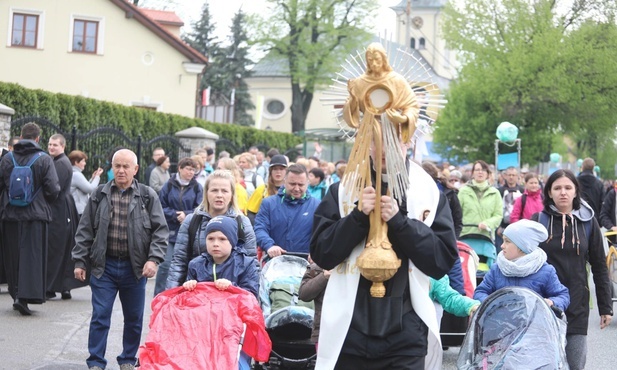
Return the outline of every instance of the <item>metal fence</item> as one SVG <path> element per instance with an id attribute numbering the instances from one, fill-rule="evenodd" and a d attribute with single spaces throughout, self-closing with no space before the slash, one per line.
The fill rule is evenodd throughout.
<path id="1" fill-rule="evenodd" d="M 111 167 L 111 158 L 116 150 L 123 148 L 130 149 L 136 153 L 140 169 L 137 175 L 138 181 L 142 182 L 146 168 L 152 161 L 151 157 L 153 149 L 160 147 L 164 149 L 166 154 L 170 159 L 171 165 L 170 172 L 175 172 L 179 159 L 191 155 L 191 150 L 182 145 L 178 139 L 169 135 L 163 135 L 144 141 L 141 135 L 136 138 L 130 138 L 117 128 L 109 127 L 100 127 L 84 133 L 79 133 L 75 125 L 70 132 L 66 132 L 45 117 L 27 116 L 11 121 L 11 136 L 20 136 L 21 127 L 28 122 L 35 122 L 41 127 L 41 139 L 39 143 L 42 148 L 46 150 L 49 138 L 55 134 L 62 134 L 66 140 L 66 155 L 74 150 L 81 150 L 89 157 L 83 174 L 87 177 L 95 170 L 100 167 L 104 169 L 101 181 L 107 181 L 107 172 Z"/>

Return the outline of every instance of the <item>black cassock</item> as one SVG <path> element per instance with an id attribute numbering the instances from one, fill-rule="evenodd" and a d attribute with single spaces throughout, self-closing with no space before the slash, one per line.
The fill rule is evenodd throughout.
<path id="1" fill-rule="evenodd" d="M 74 264 L 71 258 L 71 251 L 74 245 L 74 238 L 78 223 L 78 216 L 74 201 L 70 191 L 73 170 L 70 162 L 66 155 L 63 153 L 54 158 L 54 163 L 61 189 L 59 196 L 51 205 L 52 215 L 52 220 L 49 225 L 48 237 L 47 272 L 47 291 L 52 292 L 60 292 L 84 286 L 87 284 L 74 279 Z"/>

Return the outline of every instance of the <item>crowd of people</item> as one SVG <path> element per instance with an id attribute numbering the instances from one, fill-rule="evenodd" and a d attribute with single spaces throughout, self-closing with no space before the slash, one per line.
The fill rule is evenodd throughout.
<path id="1" fill-rule="evenodd" d="M 290 160 L 275 149 L 263 153 L 254 148 L 233 158 L 222 155 L 216 161 L 212 148 L 205 148 L 177 163 L 177 172 L 170 174 L 170 160 L 162 148 L 156 148 L 146 174 L 150 187 L 135 180 L 139 168 L 135 153 L 127 149 L 116 150 L 111 160 L 112 180 L 100 185 L 101 167 L 93 171 L 89 179 L 83 173 L 89 156 L 78 150 L 65 154 L 65 138 L 58 134 L 49 137 L 46 154 L 39 145 L 40 127 L 29 122 L 3 155 L 0 165 L 0 189 L 3 201 L 0 282 L 6 280 L 15 310 L 26 317 L 32 314 L 30 305 L 57 298 L 71 300 L 71 290 L 90 284 L 92 304 L 87 363 L 90 369 L 104 369 L 107 337 L 115 298 L 119 294 L 124 317 L 123 352 L 116 358 L 122 370 L 134 368 L 141 337 L 147 279 L 156 277 L 154 295 L 179 286 L 192 291 L 198 282 L 214 282 L 220 291 L 236 285 L 258 297 L 260 263 L 288 253 L 302 253 L 311 261 L 298 291 L 302 300 L 316 300 L 312 340 L 319 349 L 319 368 L 341 369 L 362 364 L 374 368 L 397 365 L 414 370 L 439 365 L 439 351 L 433 339 L 439 332 L 431 301 L 443 304 L 444 310 L 460 316 L 471 315 L 488 296 L 503 287 L 522 286 L 536 291 L 548 304 L 566 312 L 567 327 L 565 351 L 570 369 L 585 369 L 590 297 L 587 264 L 593 272 L 601 329 L 610 324 L 613 315 L 610 284 L 601 228 L 617 231 L 615 188 L 607 189 L 594 172 L 594 159 L 585 159 L 577 177 L 572 171 L 560 169 L 546 177 L 510 166 L 494 177 L 494 168 L 482 159 L 458 168 L 447 163 L 414 163 L 402 149 L 400 153 L 415 191 L 404 193 L 402 200 L 393 196 L 384 165 L 379 197 L 374 167 L 359 199 L 350 198 L 343 180 L 347 161 L 333 163 L 314 157 Z M 371 282 L 354 267 L 360 254 L 373 240 L 371 215 L 378 210 L 392 248 L 402 264 L 386 283 L 386 298 L 374 298 L 371 292 Z M 472 296 L 467 296 L 455 241 L 469 234 L 482 234 L 494 241 L 495 260 L 483 267 L 486 274 Z M 16 186 L 19 176 L 31 176 L 31 189 Z M 371 146 L 371 161 L 376 162 L 376 147 Z"/>
<path id="2" fill-rule="evenodd" d="M 545 180 L 538 174 L 512 167 L 504 169 L 495 180 L 492 166 L 481 160 L 459 168 L 445 164 L 422 163 L 422 167 L 438 187 L 431 227 L 426 231 L 412 221 L 410 230 L 402 226 L 410 223 L 401 217 L 407 206 L 384 194 L 381 198 L 383 220 L 401 233 L 399 237 L 392 231 L 388 235 L 402 257 L 406 256 L 431 278 L 427 298 L 440 302 L 437 292 L 446 291 L 461 301 L 452 307 L 451 298 L 443 299 L 445 309 L 463 315 L 472 313 L 489 294 L 504 286 L 527 286 L 543 296 L 548 304 L 564 310 L 568 321 L 566 352 L 571 369 L 583 369 L 586 357 L 586 338 L 589 309 L 589 292 L 586 288 L 586 262 L 590 263 L 593 273 L 602 329 L 610 323 L 612 314 L 609 283 L 602 246 L 600 226 L 593 216 L 597 215 L 587 198 L 586 190 L 601 187 L 579 184 L 579 179 L 593 162 L 589 159 L 585 161 L 578 178 L 569 170 L 558 170 Z M 239 157 L 242 162 L 224 158 L 214 163 L 215 171 L 207 177 L 203 203 L 197 209 L 196 214 L 203 213 L 198 226 L 191 227 L 191 214 L 179 228 L 175 252 L 171 254 L 171 269 L 166 288 L 181 286 L 186 280 L 191 260 L 201 255 L 208 256 L 207 248 L 212 248 L 207 235 L 208 221 L 223 214 L 238 221 L 226 233 L 233 252 L 249 257 L 262 253 L 267 259 L 291 252 L 311 253 L 311 263 L 303 280 L 300 297 L 317 303 L 312 340 L 318 343 L 325 326 L 341 322 L 341 316 L 325 305 L 327 284 L 335 286 L 332 290 L 337 306 L 352 303 L 348 310 L 363 309 L 370 313 L 369 282 L 362 276 L 358 282 L 360 290 L 350 293 L 340 288 L 346 285 L 336 275 L 337 266 L 346 264 L 368 232 L 368 216 L 374 209 L 370 202 L 376 195 L 367 189 L 363 196 L 362 208 L 357 208 L 348 215 L 338 214 L 343 202 L 340 182 L 347 162 L 330 163 L 314 158 L 299 158 L 292 164 L 281 154 L 266 155 L 260 164 L 249 152 Z M 467 232 L 484 233 L 494 239 L 497 259 L 473 297 L 465 297 L 460 269 L 451 268 L 457 261 L 454 241 Z M 330 335 L 322 338 L 327 350 L 337 350 L 339 354 L 331 365 L 335 368 L 363 361 L 375 351 L 375 366 L 383 366 L 383 352 L 378 333 L 367 333 L 362 322 L 350 317 L 349 332 L 338 337 Z M 414 338 L 419 347 L 389 347 L 394 359 L 404 356 L 424 359 L 430 352 L 428 331 Z M 603 212 L 598 211 L 600 221 L 608 230 L 616 230 L 614 191 L 602 188 L 602 202 L 597 203 Z M 420 313 L 411 304 L 411 296 L 403 292 L 402 303 L 416 318 L 403 318 L 402 331 L 388 334 L 388 340 L 396 344 L 395 335 L 409 336 L 404 328 L 412 322 L 422 327 Z M 247 181 L 256 185 L 245 207 L 238 207 L 238 189 L 248 191 Z M 430 250 L 442 251 L 443 255 L 419 258 L 416 254 L 422 247 L 421 239 L 433 246 Z M 231 273 L 230 285 L 247 284 L 240 275 Z M 260 167 L 267 177 L 256 184 Z M 245 257 L 237 268 L 243 272 L 247 267 Z M 440 248 L 433 247 L 440 239 L 442 244 Z M 210 275 L 202 281 L 216 280 Z M 593 175 L 596 184 L 603 184 Z M 412 359 L 409 369 L 416 366 Z"/>

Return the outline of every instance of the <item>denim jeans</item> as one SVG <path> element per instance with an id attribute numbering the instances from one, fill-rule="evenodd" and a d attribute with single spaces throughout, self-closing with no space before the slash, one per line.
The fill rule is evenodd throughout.
<path id="1" fill-rule="evenodd" d="M 123 352 L 116 358 L 119 365 L 127 363 L 136 364 L 136 356 L 141 339 L 145 301 L 145 287 L 147 281 L 146 277 L 136 278 L 129 260 L 120 260 L 107 257 L 104 272 L 101 278 L 91 277 L 90 282 L 92 294 L 92 316 L 89 331 L 88 347 L 90 355 L 87 361 L 88 367 L 97 366 L 105 369 L 107 362 L 105 355 L 115 297 L 119 294 L 124 318 L 123 345 Z"/>
<path id="2" fill-rule="evenodd" d="M 174 252 L 174 245 L 176 244 L 169 242 L 166 253 L 164 262 L 163 262 L 158 266 L 155 283 L 154 296 L 155 296 L 164 291 L 166 287 L 166 283 L 170 267 Z"/>

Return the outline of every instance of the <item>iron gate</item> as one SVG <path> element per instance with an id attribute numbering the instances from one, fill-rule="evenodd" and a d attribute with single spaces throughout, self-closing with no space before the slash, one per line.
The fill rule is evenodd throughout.
<path id="1" fill-rule="evenodd" d="M 160 147 L 164 149 L 166 154 L 170 159 L 171 165 L 170 172 L 176 172 L 177 163 L 180 159 L 191 155 L 191 150 L 182 145 L 178 139 L 170 135 L 161 135 L 144 142 L 140 134 L 135 140 L 127 136 L 119 129 L 111 127 L 100 127 L 83 134 L 78 133 L 75 125 L 70 132 L 66 132 L 46 118 L 33 116 L 27 116 L 11 121 L 11 136 L 19 136 L 23 125 L 29 122 L 33 122 L 39 125 L 41 129 L 41 140 L 39 144 L 46 151 L 48 138 L 57 133 L 62 134 L 66 140 L 68 151 L 80 150 L 88 155 L 88 160 L 83 174 L 88 178 L 93 171 L 100 167 L 104 169 L 104 173 L 101 178 L 102 182 L 107 180 L 107 172 L 111 167 L 111 158 L 116 150 L 123 148 L 130 149 L 136 153 L 140 170 L 137 175 L 137 179 L 142 182 L 145 169 L 152 161 L 151 157 L 153 149 Z"/>

